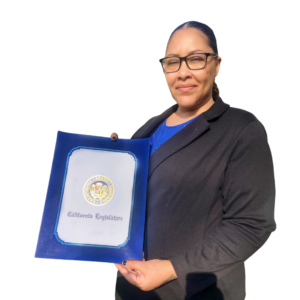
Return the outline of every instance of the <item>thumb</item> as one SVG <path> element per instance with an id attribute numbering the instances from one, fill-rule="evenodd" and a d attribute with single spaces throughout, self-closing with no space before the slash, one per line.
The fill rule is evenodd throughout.
<path id="1" fill-rule="evenodd" d="M 135 270 L 142 271 L 143 267 L 143 262 L 136 260 L 126 260 L 128 261 L 124 261 L 123 260 L 122 265 L 129 269 L 133 269 Z"/>

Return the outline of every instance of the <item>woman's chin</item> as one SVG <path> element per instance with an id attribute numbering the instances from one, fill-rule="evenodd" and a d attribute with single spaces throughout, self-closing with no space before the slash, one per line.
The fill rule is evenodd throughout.
<path id="1" fill-rule="evenodd" d="M 192 99 L 187 97 L 184 97 L 179 99 L 177 98 L 176 100 L 177 104 L 182 107 L 192 107 L 196 105 L 196 99 Z"/>

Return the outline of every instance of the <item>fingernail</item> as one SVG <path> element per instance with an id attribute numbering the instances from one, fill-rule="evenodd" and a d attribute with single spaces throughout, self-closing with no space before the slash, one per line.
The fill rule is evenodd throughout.
<path id="1" fill-rule="evenodd" d="M 123 264 L 121 265 L 126 266 L 127 262 L 127 260 L 126 260 L 121 263 Z"/>

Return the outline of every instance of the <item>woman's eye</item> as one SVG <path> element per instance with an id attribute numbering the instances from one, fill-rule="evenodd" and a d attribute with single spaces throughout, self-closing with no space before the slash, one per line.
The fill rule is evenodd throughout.
<path id="1" fill-rule="evenodd" d="M 192 60 L 197 60 L 195 61 L 199 60 L 203 60 L 203 58 L 201 57 L 194 57 L 190 60 L 194 61 Z"/>
<path id="2" fill-rule="evenodd" d="M 178 64 L 178 61 L 170 61 L 167 63 L 168 65 L 173 64 Z"/>

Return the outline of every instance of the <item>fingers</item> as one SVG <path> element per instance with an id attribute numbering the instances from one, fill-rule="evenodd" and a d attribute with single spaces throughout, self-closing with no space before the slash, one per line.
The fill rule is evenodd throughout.
<path id="1" fill-rule="evenodd" d="M 133 260 L 131 260 L 123 261 L 122 264 L 115 264 L 118 269 L 123 276 L 130 282 L 132 281 L 130 280 L 137 280 L 138 276 L 140 278 L 144 276 L 143 274 L 144 274 L 147 262 L 143 259 L 143 261 Z"/>
<path id="2" fill-rule="evenodd" d="M 128 271 L 130 271 L 130 272 L 136 275 L 139 275 L 140 273 L 140 272 L 133 269 Z"/>
<path id="3" fill-rule="evenodd" d="M 128 282 L 134 285 L 137 285 L 139 281 L 138 282 L 138 277 L 140 276 L 138 271 L 130 269 L 125 266 L 123 266 L 120 264 L 115 264 L 118 269 L 120 272 L 125 278 Z"/>
<path id="4" fill-rule="evenodd" d="M 136 275 L 141 274 L 141 272 L 134 269 L 131 269 L 126 266 L 120 265 L 122 264 L 117 264 L 115 263 L 116 268 L 118 269 L 123 276 L 125 276 L 125 274 L 132 273 Z"/>
<path id="5" fill-rule="evenodd" d="M 125 267 L 120 264 L 115 264 L 117 268 L 124 277 L 128 276 L 131 272 L 132 274 L 131 270 L 130 270 L 126 267 Z"/>
<path id="6" fill-rule="evenodd" d="M 142 275 L 142 272 L 137 270 L 134 270 L 134 272 L 138 275 Z"/>
<path id="7" fill-rule="evenodd" d="M 143 261 L 133 260 L 127 260 L 125 265 L 127 269 L 138 271 L 142 271 L 143 267 L 143 263 L 144 263 Z M 124 264 L 123 265 L 124 267 Z"/>

